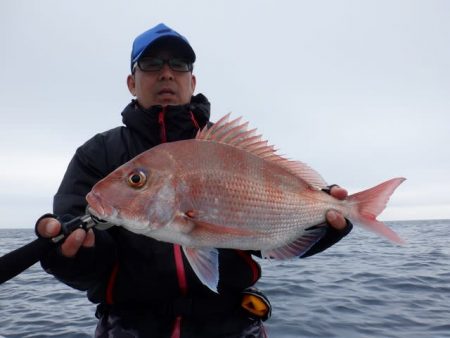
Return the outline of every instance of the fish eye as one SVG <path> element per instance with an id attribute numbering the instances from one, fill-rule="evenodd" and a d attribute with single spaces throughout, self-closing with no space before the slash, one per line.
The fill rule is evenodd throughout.
<path id="1" fill-rule="evenodd" d="M 137 170 L 129 174 L 128 179 L 128 185 L 133 188 L 140 188 L 144 186 L 146 182 L 147 178 L 145 173 L 141 170 Z"/>

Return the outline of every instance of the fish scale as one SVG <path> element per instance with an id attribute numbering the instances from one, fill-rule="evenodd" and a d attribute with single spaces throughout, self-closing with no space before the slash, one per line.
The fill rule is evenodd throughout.
<path id="1" fill-rule="evenodd" d="M 214 201 L 213 197 L 218 195 L 217 191 L 204 192 L 204 196 L 194 196 L 193 199 L 197 198 L 199 201 L 194 205 L 199 205 L 199 208 L 210 210 L 220 208 L 220 211 L 224 214 L 222 218 L 227 220 L 230 226 L 240 226 L 239 221 L 245 221 L 249 223 L 257 223 L 262 225 L 266 225 L 260 221 L 269 219 L 270 215 L 274 217 L 274 221 L 280 222 L 282 216 L 289 212 L 289 208 L 295 213 L 300 206 L 293 201 L 290 203 L 289 198 L 282 198 L 283 194 L 281 193 L 276 194 L 271 191 L 266 191 L 266 189 L 257 184 L 245 184 L 249 181 L 237 182 L 228 182 L 224 187 L 227 191 L 226 197 L 222 196 L 220 205 L 210 202 Z M 240 209 L 241 212 L 250 212 L 254 217 L 247 216 L 244 220 L 239 220 L 235 218 L 235 209 Z M 215 186 L 215 182 L 205 182 L 207 186 Z M 246 192 L 244 196 L 242 190 Z"/>
<path id="2" fill-rule="evenodd" d="M 317 224 L 325 220 L 323 213 L 323 207 L 317 203 L 315 205 L 302 203 L 302 199 L 299 193 L 276 190 L 267 191 L 266 187 L 258 181 L 240 180 L 226 177 L 225 181 L 228 199 L 226 201 L 224 196 L 221 197 L 222 203 L 218 205 L 212 202 L 214 200 L 213 196 L 218 196 L 218 191 L 204 191 L 202 196 L 198 193 L 193 193 L 193 199 L 199 208 L 209 210 L 208 214 L 212 214 L 216 215 L 218 207 L 222 213 L 222 219 L 228 220 L 228 225 L 237 227 L 250 224 L 255 226 L 260 230 L 273 231 L 275 225 L 275 229 L 283 232 L 292 228 L 297 228 L 305 223 L 309 225 Z M 238 206 L 241 211 L 248 213 L 244 220 L 240 220 L 236 220 L 233 205 Z M 220 183 L 213 180 L 206 180 L 203 190 L 208 190 L 208 187 L 214 187 L 216 190 Z M 307 215 L 307 217 L 292 219 L 293 215 Z M 184 180 L 193 180 L 190 176 Z M 241 194 L 243 190 L 247 193 L 245 195 Z M 266 226 L 267 230 L 259 226 Z M 247 224 L 241 224 L 243 221 Z"/>

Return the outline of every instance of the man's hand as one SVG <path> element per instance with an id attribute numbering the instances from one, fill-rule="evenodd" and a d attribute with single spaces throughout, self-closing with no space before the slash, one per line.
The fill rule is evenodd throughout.
<path id="1" fill-rule="evenodd" d="M 347 223 L 345 219 L 342 214 L 334 210 L 331 210 L 327 212 L 326 217 L 328 223 L 334 228 L 338 230 L 342 230 L 346 227 Z M 348 196 L 348 192 L 344 189 L 338 186 L 333 186 L 330 191 L 330 195 L 338 199 L 343 200 Z"/>
<path id="2" fill-rule="evenodd" d="M 63 256 L 70 257 L 74 257 L 77 253 L 80 247 L 93 247 L 95 243 L 95 237 L 94 233 L 91 228 L 87 232 L 82 229 L 77 229 L 66 238 L 64 242 L 61 246 L 61 252 Z M 37 226 L 37 231 L 42 237 L 47 238 L 56 237 L 59 233 L 61 228 L 61 224 L 56 218 L 47 217 L 40 220 Z"/>

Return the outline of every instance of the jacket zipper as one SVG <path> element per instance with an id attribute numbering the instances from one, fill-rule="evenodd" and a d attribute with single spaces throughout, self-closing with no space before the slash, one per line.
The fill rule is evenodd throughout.
<path id="1" fill-rule="evenodd" d="M 182 254 L 180 245 L 174 244 L 173 247 L 175 264 L 176 268 L 177 277 L 181 295 L 186 296 L 188 291 L 188 287 L 187 283 L 186 272 L 184 266 Z M 118 264 L 116 264 L 112 272 L 108 283 L 107 290 L 107 304 L 113 304 L 113 292 L 115 281 L 117 276 L 118 268 Z M 165 119 L 165 114 L 168 107 L 163 107 L 158 116 L 158 122 L 160 126 L 160 137 L 161 143 L 167 142 L 167 135 Z M 172 332 L 171 338 L 179 338 L 181 334 L 181 326 L 182 316 L 178 316 L 175 320 L 174 325 Z M 198 131 L 200 127 L 192 111 L 189 111 L 192 123 Z"/>
<path id="2" fill-rule="evenodd" d="M 186 274 L 183 262 L 182 254 L 180 245 L 174 244 L 174 257 L 177 275 L 180 292 L 184 297 L 187 293 L 187 283 Z M 160 127 L 160 132 L 161 142 L 163 143 L 167 142 L 167 136 L 165 120 L 166 107 L 163 107 L 158 116 L 158 120 Z"/>
<path id="3" fill-rule="evenodd" d="M 179 287 L 181 295 L 184 296 L 186 295 L 188 290 L 187 283 L 186 272 L 184 267 L 182 254 L 180 245 L 173 244 L 173 248 L 175 264 L 178 282 Z M 163 107 L 158 116 L 158 120 L 160 127 L 160 135 L 161 143 L 167 142 L 167 134 L 165 120 L 166 107 Z M 171 338 L 177 338 L 181 337 L 181 326 L 182 316 L 177 316 L 174 323 L 172 330 Z"/>

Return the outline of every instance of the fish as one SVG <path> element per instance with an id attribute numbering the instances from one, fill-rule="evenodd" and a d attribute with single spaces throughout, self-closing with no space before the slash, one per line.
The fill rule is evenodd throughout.
<path id="1" fill-rule="evenodd" d="M 132 232 L 150 237 L 157 240 L 180 245 L 190 265 L 202 283 L 216 292 L 219 280 L 218 259 L 218 248 L 259 251 L 264 259 L 287 259 L 299 257 L 321 239 L 326 231 L 326 212 L 331 209 L 340 212 L 351 221 L 397 244 L 405 243 L 394 231 L 376 218 L 385 208 L 393 192 L 406 178 L 400 177 L 391 179 L 372 188 L 350 195 L 344 200 L 337 199 L 324 191 L 328 185 L 319 173 L 303 162 L 291 160 L 277 153 L 276 149 L 254 129 L 248 129 L 249 122 L 242 122 L 242 117 L 231 120 L 228 113 L 216 123 L 199 131 L 195 138 L 161 144 L 142 153 L 121 166 L 94 185 L 87 195 L 88 209 L 91 214 L 110 223 L 123 227 Z"/>

